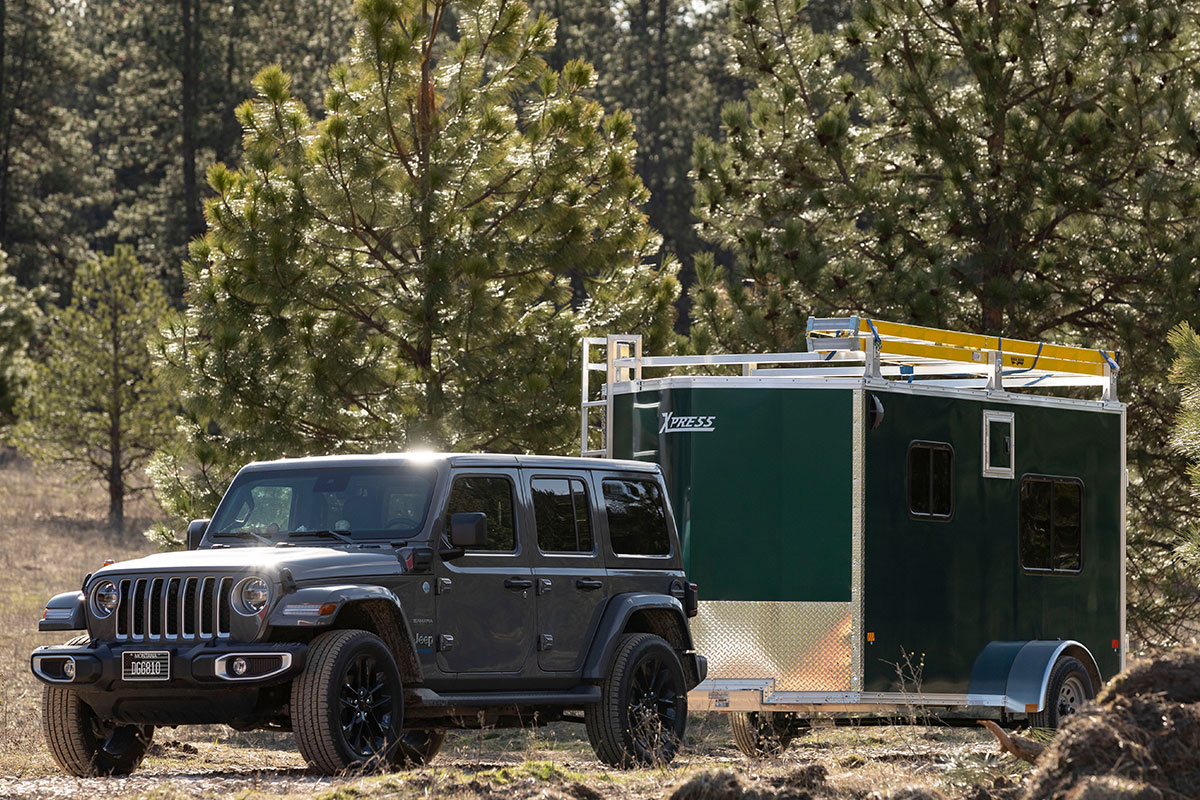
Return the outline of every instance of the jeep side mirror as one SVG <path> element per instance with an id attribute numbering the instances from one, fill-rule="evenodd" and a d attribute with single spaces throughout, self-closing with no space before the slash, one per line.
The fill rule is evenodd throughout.
<path id="1" fill-rule="evenodd" d="M 186 537 L 188 550 L 197 550 L 203 538 L 210 520 L 211 519 L 198 519 L 190 522 L 187 527 Z"/>
<path id="2" fill-rule="evenodd" d="M 487 516 L 481 512 L 454 513 L 451 517 L 450 543 L 455 549 L 468 549 L 484 547 L 487 540 Z"/>

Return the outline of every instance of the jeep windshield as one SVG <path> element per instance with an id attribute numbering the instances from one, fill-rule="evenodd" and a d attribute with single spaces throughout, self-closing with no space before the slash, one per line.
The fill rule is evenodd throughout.
<path id="1" fill-rule="evenodd" d="M 437 472 L 426 467 L 396 465 L 297 468 L 244 472 L 233 482 L 219 506 L 209 529 L 210 537 L 240 539 L 250 544 L 274 543 L 290 540 L 324 544 L 348 537 L 355 539 L 403 539 L 415 535 L 424 527 Z"/>

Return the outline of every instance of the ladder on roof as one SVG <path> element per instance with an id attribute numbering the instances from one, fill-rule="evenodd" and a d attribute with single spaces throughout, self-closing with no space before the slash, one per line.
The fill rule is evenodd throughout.
<path id="1" fill-rule="evenodd" d="M 905 382 L 931 386 L 1001 392 L 1011 389 L 1100 386 L 1104 403 L 1116 403 L 1117 352 L 966 333 L 853 316 L 842 318 L 808 318 L 807 352 L 793 353 L 643 356 L 640 335 L 612 335 L 582 339 L 581 416 L 581 455 L 608 456 L 612 451 L 613 388 L 616 384 L 642 381 L 644 367 L 680 370 L 693 367 L 719 368 L 740 367 L 740 376 L 727 377 L 795 379 L 859 378 L 871 382 Z M 593 374 L 603 372 L 604 384 L 593 387 Z M 594 350 L 603 349 L 603 361 L 592 361 Z"/>
<path id="2" fill-rule="evenodd" d="M 1004 378 L 1022 376 L 1018 384 L 1025 388 L 1032 386 L 1102 385 L 1104 401 L 1116 401 L 1115 380 L 1119 370 L 1116 351 L 1078 347 L 945 330 L 859 317 L 844 318 L 809 318 L 807 343 L 809 352 L 832 354 L 845 351 L 862 352 L 866 357 L 866 378 L 885 378 L 884 365 L 895 366 L 886 377 L 946 376 L 949 370 L 987 376 L 986 388 L 991 391 L 1004 391 Z"/>

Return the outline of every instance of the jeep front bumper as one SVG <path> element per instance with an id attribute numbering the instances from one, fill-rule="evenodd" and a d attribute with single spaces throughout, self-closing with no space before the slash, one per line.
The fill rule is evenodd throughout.
<path id="1" fill-rule="evenodd" d="M 103 691 L 134 692 L 144 689 L 163 689 L 184 690 L 243 685 L 264 686 L 287 681 L 303 669 L 307 645 L 295 643 L 244 644 L 224 642 L 217 646 L 211 644 L 133 643 L 38 647 L 31 655 L 30 667 L 34 675 L 44 683 Z M 166 665 L 162 678 L 122 674 L 126 653 L 144 655 L 156 654 Z"/>

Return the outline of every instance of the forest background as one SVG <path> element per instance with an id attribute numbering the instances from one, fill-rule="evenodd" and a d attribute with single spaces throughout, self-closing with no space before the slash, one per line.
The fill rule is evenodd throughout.
<path id="1" fill-rule="evenodd" d="M 371 0 L 0 0 L 0 429 L 28 454 L 69 464 L 109 487 L 111 524 L 122 528 L 127 495 L 152 489 L 175 520 L 155 533 L 169 542 L 188 518 L 206 516 L 236 467 L 253 458 L 414 447 L 570 453 L 576 429 L 578 337 L 586 332 L 642 332 L 652 352 L 802 351 L 808 314 L 862 313 L 912 323 L 1120 350 L 1122 399 L 1129 404 L 1129 606 L 1135 651 L 1195 638 L 1200 597 L 1196 504 L 1186 456 L 1198 429 L 1176 419 L 1182 398 L 1194 401 L 1200 349 L 1184 324 L 1200 318 L 1200 123 L 1200 20 L 1186 1 L 811 0 Z"/>

